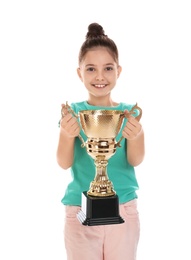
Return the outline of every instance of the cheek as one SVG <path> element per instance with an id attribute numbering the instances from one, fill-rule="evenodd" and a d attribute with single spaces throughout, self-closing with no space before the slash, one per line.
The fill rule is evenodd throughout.
<path id="1" fill-rule="evenodd" d="M 93 79 L 93 74 L 90 75 L 86 74 L 82 74 L 82 81 L 85 83 L 90 83 Z"/>
<path id="2" fill-rule="evenodd" d="M 113 82 L 116 82 L 118 78 L 117 72 L 116 74 L 110 75 L 108 79 Z"/>
<path id="3" fill-rule="evenodd" d="M 114 72 L 105 73 L 105 77 L 110 79 L 114 81 L 116 81 L 119 76 L 119 75 L 118 71 L 112 71 Z"/>

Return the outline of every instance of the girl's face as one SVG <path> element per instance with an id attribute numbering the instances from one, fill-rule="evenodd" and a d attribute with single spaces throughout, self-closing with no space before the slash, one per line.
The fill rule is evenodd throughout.
<path id="1" fill-rule="evenodd" d="M 121 67 L 116 63 L 111 55 L 106 48 L 102 47 L 98 47 L 96 48 L 91 50 L 87 52 L 84 58 L 80 64 L 80 67 L 77 69 L 78 75 L 88 91 L 90 100 L 94 100 L 98 98 L 106 98 L 110 97 L 111 90 L 115 87 L 116 83 L 117 80 L 121 72 Z"/>

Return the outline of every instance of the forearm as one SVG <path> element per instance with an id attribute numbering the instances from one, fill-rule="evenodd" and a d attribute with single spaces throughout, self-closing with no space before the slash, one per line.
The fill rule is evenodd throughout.
<path id="1" fill-rule="evenodd" d="M 61 130 L 60 132 L 58 144 L 57 151 L 57 161 L 60 167 L 64 169 L 67 169 L 72 166 L 73 160 L 74 151 L 74 147 L 75 137 L 69 137 Z"/>
<path id="2" fill-rule="evenodd" d="M 135 139 L 131 140 L 127 140 L 127 159 L 129 163 L 133 166 L 137 166 L 143 161 L 145 153 L 144 136 L 144 134 L 143 129 L 142 129 L 138 136 Z"/>

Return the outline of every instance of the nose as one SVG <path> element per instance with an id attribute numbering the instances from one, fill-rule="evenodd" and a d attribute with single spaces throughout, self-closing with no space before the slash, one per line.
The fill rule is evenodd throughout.
<path id="1" fill-rule="evenodd" d="M 103 81 L 104 79 L 103 73 L 101 72 L 97 72 L 96 77 L 96 81 Z"/>

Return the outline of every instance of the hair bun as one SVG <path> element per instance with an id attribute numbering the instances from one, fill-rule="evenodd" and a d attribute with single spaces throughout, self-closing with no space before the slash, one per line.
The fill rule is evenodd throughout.
<path id="1" fill-rule="evenodd" d="M 86 36 L 86 39 L 90 38 L 94 38 L 102 36 L 106 36 L 102 26 L 97 23 L 91 23 L 88 27 L 88 32 Z"/>

